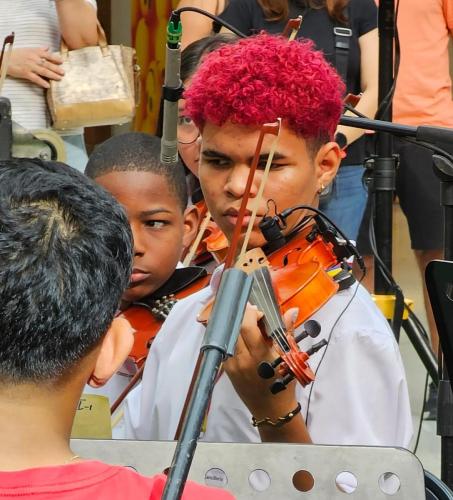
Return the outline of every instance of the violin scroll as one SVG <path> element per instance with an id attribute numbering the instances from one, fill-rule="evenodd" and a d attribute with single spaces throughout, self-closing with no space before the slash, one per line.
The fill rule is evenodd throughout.
<path id="1" fill-rule="evenodd" d="M 275 394 L 285 389 L 288 384 L 295 378 L 304 386 L 310 384 L 314 379 L 314 375 L 307 362 L 310 356 L 326 345 L 327 341 L 323 339 L 305 352 L 298 349 L 297 343 L 309 336 L 315 338 L 319 335 L 321 328 L 318 322 L 314 320 L 308 320 L 304 326 L 304 331 L 295 337 L 292 337 L 291 333 L 287 333 L 287 340 L 288 344 L 291 348 L 289 352 L 284 352 L 272 362 L 265 361 L 259 364 L 257 371 L 262 378 L 269 379 L 274 377 L 276 373 L 280 376 L 271 384 L 270 391 Z"/>

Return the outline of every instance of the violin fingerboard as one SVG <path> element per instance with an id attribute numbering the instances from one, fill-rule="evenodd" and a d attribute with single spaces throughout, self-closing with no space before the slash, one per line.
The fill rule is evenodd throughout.
<path id="1" fill-rule="evenodd" d="M 281 340 L 280 345 L 283 341 L 283 345 L 279 346 L 286 351 L 286 327 L 283 321 L 271 280 L 269 269 L 266 267 L 262 267 L 255 270 L 252 274 L 254 279 L 249 300 L 253 304 L 257 306 L 260 311 L 265 314 L 262 320 L 266 334 L 276 341 Z"/>

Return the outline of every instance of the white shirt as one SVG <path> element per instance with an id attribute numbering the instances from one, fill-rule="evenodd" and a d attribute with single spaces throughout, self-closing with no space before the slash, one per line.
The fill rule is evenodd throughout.
<path id="1" fill-rule="evenodd" d="M 0 42 L 3 43 L 3 39 L 13 31 L 15 32 L 15 40 L 13 48 L 38 47 L 48 47 L 50 52 L 60 51 L 60 36 L 57 12 L 53 0 L 0 0 Z M 39 86 L 25 79 L 18 79 L 7 76 L 1 95 L 10 99 L 12 108 L 12 119 L 23 127 L 30 130 L 50 127 L 50 121 L 46 103 L 45 90 Z M 96 0 L 85 0 L 91 4 L 96 8 Z M 80 128 L 77 133 L 82 133 Z"/>
<path id="2" fill-rule="evenodd" d="M 83 394 L 91 394 L 104 396 L 109 399 L 109 405 L 112 406 L 117 400 L 129 383 L 137 370 L 135 363 L 131 360 L 127 359 L 115 374 L 102 386 L 98 388 L 94 388 L 86 384 L 84 389 Z M 121 438 L 124 432 L 122 418 L 116 418 L 112 420 L 116 423 L 113 429 L 113 438 Z M 177 262 L 176 269 L 184 268 L 184 266 L 181 262 Z M 119 405 L 118 414 L 120 414 L 122 410 L 122 405 Z"/>
<path id="3" fill-rule="evenodd" d="M 366 290 L 361 286 L 356 284 L 347 290 L 339 292 L 313 316 L 321 325 L 321 333 L 317 339 L 304 339 L 300 344 L 303 351 L 322 338 L 330 338 L 326 353 L 317 373 L 309 403 L 310 386 L 303 388 L 298 383 L 296 395 L 302 406 L 303 415 L 308 415 L 307 424 L 313 442 L 317 444 L 407 446 L 412 436 L 412 423 L 408 392 L 402 360 L 391 329 Z M 197 314 L 211 297 L 213 292 L 210 286 L 175 305 L 154 342 L 147 360 L 142 382 L 125 400 L 125 438 L 160 440 L 173 440 L 202 341 L 205 328 L 195 321 Z M 214 388 L 206 430 L 201 440 L 223 442 L 259 442 L 258 432 L 251 424 L 251 415 L 236 393 L 227 375 L 223 374 Z M 310 357 L 310 365 L 314 371 L 318 368 L 324 349 Z M 216 271 L 212 281 L 219 279 Z"/>

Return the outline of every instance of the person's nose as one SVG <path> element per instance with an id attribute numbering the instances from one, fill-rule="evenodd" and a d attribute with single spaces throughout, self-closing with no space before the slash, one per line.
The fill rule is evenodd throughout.
<path id="1" fill-rule="evenodd" d="M 134 256 L 141 256 L 145 254 L 146 248 L 143 237 L 142 232 L 136 224 L 131 224 L 132 234 L 133 234 L 134 252 Z"/>
<path id="2" fill-rule="evenodd" d="M 231 170 L 226 183 L 225 188 L 226 192 L 232 197 L 240 199 L 244 195 L 246 188 L 248 178 L 250 171 L 250 167 L 244 163 L 240 165 L 235 165 Z M 254 178 L 252 182 L 250 193 L 250 197 L 253 198 L 256 196 L 258 190 L 259 182 L 259 172 L 255 172 Z"/>

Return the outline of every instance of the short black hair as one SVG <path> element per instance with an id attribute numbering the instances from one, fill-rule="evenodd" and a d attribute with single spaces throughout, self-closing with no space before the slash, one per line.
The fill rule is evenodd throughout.
<path id="1" fill-rule="evenodd" d="M 165 177 L 168 185 L 175 195 L 182 209 L 186 209 L 188 201 L 188 193 L 184 170 L 181 164 L 169 166 L 163 164 L 160 160 L 160 138 L 140 132 L 130 132 L 113 136 L 96 147 L 90 157 L 85 170 L 87 176 L 93 179 L 112 172 L 143 171 Z"/>
<path id="2" fill-rule="evenodd" d="M 209 35 L 193 42 L 184 49 L 181 54 L 181 62 L 180 77 L 183 82 L 192 77 L 199 65 L 203 56 L 221 47 L 222 45 L 234 43 L 240 39 L 237 36 L 231 33 L 220 33 L 222 34 Z"/>
<path id="3" fill-rule="evenodd" d="M 121 296 L 129 281 L 132 263 L 132 237 L 127 218 L 122 208 L 111 195 L 84 175 L 61 163 L 27 159 L 0 161 L 0 383 L 58 383 L 70 376 L 82 358 L 98 345 L 106 332 L 116 312 Z"/>

